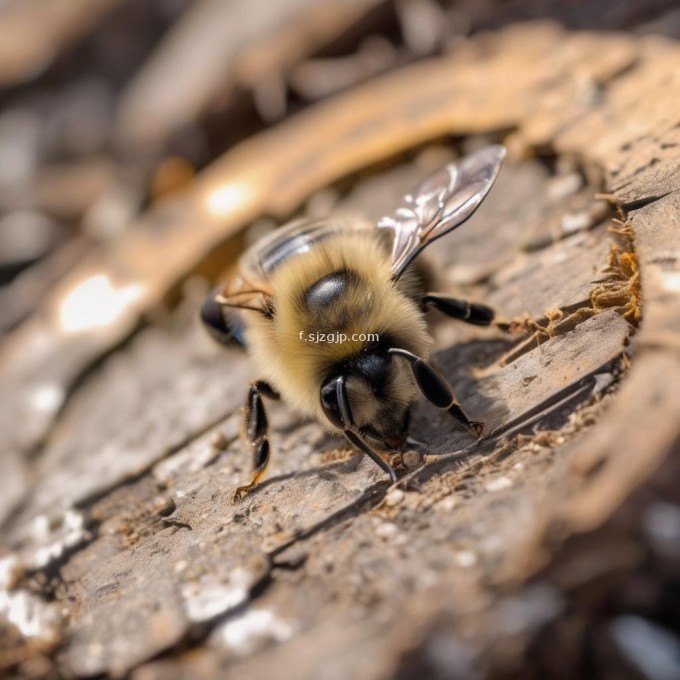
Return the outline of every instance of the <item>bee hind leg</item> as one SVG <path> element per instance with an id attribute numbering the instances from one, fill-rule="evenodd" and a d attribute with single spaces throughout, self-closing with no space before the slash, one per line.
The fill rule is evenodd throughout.
<path id="1" fill-rule="evenodd" d="M 428 293 L 422 298 L 421 303 L 423 310 L 434 308 L 440 312 L 452 318 L 458 319 L 474 325 L 487 326 L 491 324 L 495 318 L 495 313 L 493 309 L 487 306 L 462 300 L 456 298 L 446 297 L 438 294 Z"/>
<path id="2" fill-rule="evenodd" d="M 388 353 L 404 358 L 409 361 L 417 386 L 425 398 L 436 407 L 445 411 L 463 425 L 474 433 L 478 438 L 482 436 L 485 424 L 477 421 L 470 420 L 460 404 L 455 398 L 450 387 L 443 377 L 438 374 L 426 361 L 403 349 L 391 348 Z"/>
<path id="3" fill-rule="evenodd" d="M 240 501 L 255 487 L 265 472 L 270 458 L 270 446 L 268 436 L 268 422 L 262 396 L 266 396 L 273 399 L 278 399 L 279 395 L 266 381 L 257 381 L 251 385 L 246 398 L 244 414 L 244 424 L 243 433 L 251 448 L 252 456 L 253 475 L 250 483 L 237 489 L 234 495 L 234 501 Z"/>

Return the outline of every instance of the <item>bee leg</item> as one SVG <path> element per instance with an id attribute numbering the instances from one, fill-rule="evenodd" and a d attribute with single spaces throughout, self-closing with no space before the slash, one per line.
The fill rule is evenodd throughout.
<path id="1" fill-rule="evenodd" d="M 433 307 L 442 313 L 450 317 L 461 320 L 474 325 L 487 326 L 491 324 L 495 317 L 495 313 L 493 309 L 487 306 L 453 298 L 428 293 L 422 298 L 421 303 L 424 310 L 429 307 Z"/>
<path id="2" fill-rule="evenodd" d="M 409 361 L 417 385 L 424 397 L 437 408 L 445 410 L 454 418 L 473 432 L 477 437 L 481 437 L 484 427 L 483 423 L 470 420 L 461 406 L 455 398 L 448 384 L 426 361 L 403 349 L 391 348 L 388 353 L 404 358 Z"/>
<path id="3" fill-rule="evenodd" d="M 239 314 L 233 310 L 219 303 L 215 298 L 220 289 L 214 289 L 207 297 L 202 305 L 200 314 L 203 325 L 214 340 L 225 346 L 245 346 L 242 323 Z"/>
<path id="4" fill-rule="evenodd" d="M 252 384 L 246 397 L 243 432 L 252 450 L 253 470 L 253 475 L 250 483 L 237 489 L 234 496 L 234 501 L 242 500 L 245 495 L 256 486 L 266 469 L 270 456 L 270 447 L 268 437 L 268 424 L 262 396 L 278 399 L 279 395 L 266 381 L 258 381 Z"/>

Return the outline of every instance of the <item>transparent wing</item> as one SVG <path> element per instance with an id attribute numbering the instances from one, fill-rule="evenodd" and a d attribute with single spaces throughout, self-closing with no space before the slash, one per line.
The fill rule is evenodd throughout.
<path id="1" fill-rule="evenodd" d="M 393 215 L 382 218 L 378 223 L 379 228 L 390 229 L 394 232 L 392 242 L 392 262 L 393 278 L 398 279 L 408 265 L 425 247 L 461 224 L 471 216 L 484 199 L 494 182 L 506 153 L 502 145 L 492 145 L 474 152 L 455 163 L 449 164 L 427 179 L 420 185 L 414 194 L 405 196 L 404 203 Z"/>
<path id="2" fill-rule="evenodd" d="M 362 229 L 375 229 L 374 225 L 368 221 L 335 217 L 323 219 L 299 219 L 289 223 L 273 231 L 248 249 L 239 260 L 238 273 L 226 282 L 222 290 L 216 295 L 215 300 L 225 306 L 241 309 L 247 309 L 267 313 L 271 311 L 271 302 L 273 295 L 271 288 L 271 278 L 279 267 L 298 255 L 308 252 L 318 244 L 339 233 L 350 233 Z"/>

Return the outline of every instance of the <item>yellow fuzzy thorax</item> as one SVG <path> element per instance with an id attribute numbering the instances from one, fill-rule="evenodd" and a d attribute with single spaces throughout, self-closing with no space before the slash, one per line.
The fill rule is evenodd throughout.
<path id="1" fill-rule="evenodd" d="M 267 380 L 293 408 L 306 415 L 315 415 L 323 418 L 319 403 L 320 383 L 333 366 L 363 351 L 376 342 L 352 338 L 353 335 L 372 334 L 391 339 L 395 345 L 426 357 L 429 352 L 430 338 L 422 313 L 414 302 L 396 287 L 391 280 L 392 273 L 389 254 L 374 233 L 366 232 L 329 238 L 280 266 L 271 279 L 274 315 L 271 320 L 256 312 L 245 313 L 246 342 L 259 378 Z M 312 309 L 305 302 L 305 292 L 322 277 L 337 271 L 350 271 L 353 275 L 352 282 L 340 298 L 320 309 Z M 345 342 L 309 341 L 311 336 L 344 333 L 348 338 Z"/>

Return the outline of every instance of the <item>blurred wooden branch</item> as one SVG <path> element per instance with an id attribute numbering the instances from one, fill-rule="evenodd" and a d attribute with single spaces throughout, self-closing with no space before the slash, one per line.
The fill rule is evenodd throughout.
<path id="1" fill-rule="evenodd" d="M 34 0 L 9 0 L 0 4 L 0 86 L 11 86 L 39 75 L 59 53 L 89 31 L 111 11 L 122 0 L 62 0 L 54 1 Z"/>
<path id="2" fill-rule="evenodd" d="M 289 0 L 270 4 L 264 13 L 262 6 L 247 0 L 227 2 L 220 0 L 199 0 L 164 40 L 127 89 L 121 101 L 118 128 L 121 144 L 131 149 L 138 145 L 151 148 L 159 146 L 173 133 L 192 122 L 220 98 L 229 98 L 235 88 L 257 89 L 267 87 L 272 78 L 281 77 L 291 66 L 342 34 L 384 0 Z"/>

